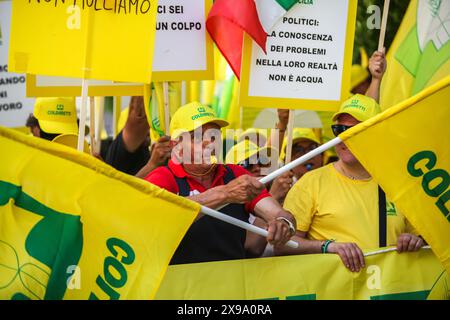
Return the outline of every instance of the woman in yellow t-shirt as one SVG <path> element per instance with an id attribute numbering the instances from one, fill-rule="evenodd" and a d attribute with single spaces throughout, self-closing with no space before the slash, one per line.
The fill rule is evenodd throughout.
<path id="1" fill-rule="evenodd" d="M 295 237 L 300 244 L 297 249 L 291 249 L 287 247 L 276 247 L 274 252 L 278 255 L 316 253 L 334 253 L 339 255 L 347 268 L 356 272 L 364 267 L 364 257 L 361 248 L 370 249 L 379 247 L 379 210 L 378 185 L 345 145 L 341 143 L 335 147 L 340 160 L 326 166 L 307 173 L 294 185 L 287 195 L 284 204 L 284 208 L 295 216 L 297 223 L 297 232 Z M 386 200 L 386 245 L 396 245 L 398 252 L 419 250 L 424 244 L 423 238 L 413 234 L 409 224 L 405 217 L 397 211 L 394 204 Z M 337 135 L 357 124 L 368 119 L 378 113 L 380 109 L 375 100 L 362 95 L 355 95 L 343 103 L 339 112 L 333 116 L 333 121 L 337 121 L 333 128 L 333 132 Z"/>

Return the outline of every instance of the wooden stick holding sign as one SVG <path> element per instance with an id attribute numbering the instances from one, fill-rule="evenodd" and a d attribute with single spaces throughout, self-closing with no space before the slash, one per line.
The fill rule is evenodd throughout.
<path id="1" fill-rule="evenodd" d="M 90 154 L 93 155 L 94 155 L 95 151 L 95 97 L 90 97 L 90 123 L 89 127 L 90 143 Z"/>
<path id="2" fill-rule="evenodd" d="M 169 98 L 169 84 L 166 80 L 164 83 L 163 81 L 164 106 L 164 119 L 165 129 L 165 133 L 168 137 L 170 134 L 170 129 L 169 131 L 170 123 L 170 117 Z"/>
<path id="3" fill-rule="evenodd" d="M 88 80 L 84 79 L 82 81 L 81 102 L 80 114 L 79 125 L 78 139 L 77 150 L 81 152 L 83 152 L 84 148 L 85 128 L 86 116 L 87 110 L 88 88 Z"/>
<path id="4" fill-rule="evenodd" d="M 104 107 L 105 97 L 97 97 L 97 100 L 95 106 L 95 153 L 100 154 L 101 152 L 101 140 L 102 130 L 104 127 Z"/>
<path id="5" fill-rule="evenodd" d="M 295 114 L 295 110 L 290 109 L 289 112 L 286 140 L 287 141 L 286 148 L 285 159 L 285 163 L 287 163 L 291 162 L 292 152 L 292 146 L 293 130 Z"/>
<path id="6" fill-rule="evenodd" d="M 181 86 L 181 106 L 187 104 L 187 81 L 182 81 Z"/>
<path id="7" fill-rule="evenodd" d="M 383 49 L 384 45 L 385 36 L 387 23 L 389 8 L 390 4 L 390 0 L 385 0 L 384 3 L 382 19 L 380 33 L 378 45 L 378 51 L 380 51 Z"/>

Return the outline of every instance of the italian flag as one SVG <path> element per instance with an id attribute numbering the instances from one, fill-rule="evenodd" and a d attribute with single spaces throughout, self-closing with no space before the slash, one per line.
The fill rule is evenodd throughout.
<path id="1" fill-rule="evenodd" d="M 245 32 L 250 35 L 255 42 L 265 51 L 267 38 L 268 34 L 281 17 L 285 15 L 289 9 L 297 3 L 297 0 L 216 0 L 213 5 L 206 21 L 206 27 L 212 38 L 223 55 L 238 78 L 240 78 L 243 38 Z"/>

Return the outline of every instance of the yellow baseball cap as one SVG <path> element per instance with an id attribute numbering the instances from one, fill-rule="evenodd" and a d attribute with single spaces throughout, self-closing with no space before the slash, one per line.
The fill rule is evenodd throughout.
<path id="1" fill-rule="evenodd" d="M 300 140 L 305 139 L 305 140 L 309 140 L 318 144 L 319 145 L 321 144 L 319 139 L 312 129 L 310 128 L 294 128 L 293 131 L 292 141 L 292 145 L 293 145 Z M 282 147 L 280 155 L 280 159 L 284 161 L 286 155 L 287 139 L 287 134 L 284 138 Z"/>
<path id="2" fill-rule="evenodd" d="M 170 125 L 170 134 L 172 139 L 176 139 L 178 137 L 184 132 L 190 132 L 208 123 L 214 123 L 220 126 L 221 128 L 230 125 L 227 121 L 217 117 L 213 109 L 206 105 L 201 104 L 198 102 L 192 102 L 181 107 L 175 112 L 171 120 Z"/>
<path id="3" fill-rule="evenodd" d="M 78 132 L 77 118 L 75 98 L 68 98 L 54 97 L 52 98 L 37 98 L 34 107 L 33 115 L 38 119 L 39 125 L 43 131 L 53 134 L 77 134 Z"/>
<path id="4" fill-rule="evenodd" d="M 340 108 L 338 112 L 333 115 L 332 120 L 335 122 L 339 115 L 344 114 L 348 114 L 352 116 L 359 121 L 363 122 L 381 112 L 381 109 L 378 103 L 373 99 L 364 95 L 356 94 L 351 97 L 342 103 Z"/>
<path id="5" fill-rule="evenodd" d="M 77 149 L 78 143 L 78 135 L 74 134 L 61 134 L 54 138 L 52 141 L 72 148 Z M 90 153 L 90 147 L 85 139 L 83 148 L 84 153 Z"/>
<path id="6" fill-rule="evenodd" d="M 275 148 L 265 146 L 263 147 L 259 147 L 254 143 L 248 140 L 243 140 L 232 147 L 228 152 L 225 158 L 225 163 L 230 164 L 238 164 L 258 153 L 262 153 L 263 151 L 267 152 L 267 155 L 270 156 L 272 152 L 276 152 Z"/>

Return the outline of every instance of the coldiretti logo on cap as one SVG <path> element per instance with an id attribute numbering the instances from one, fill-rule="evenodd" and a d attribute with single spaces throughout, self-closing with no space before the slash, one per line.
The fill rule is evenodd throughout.
<path id="1" fill-rule="evenodd" d="M 351 108 L 355 108 L 359 109 L 363 111 L 366 111 L 366 107 L 363 106 L 359 104 L 359 100 L 357 99 L 355 99 L 351 101 L 351 103 L 345 106 L 344 109 Z"/>
<path id="2" fill-rule="evenodd" d="M 203 117 L 215 117 L 215 114 L 211 112 L 206 112 L 205 108 L 200 107 L 200 108 L 196 109 L 201 113 L 192 116 L 191 118 L 192 120 L 196 120 Z"/>
<path id="3" fill-rule="evenodd" d="M 54 110 L 48 110 L 47 113 L 48 115 L 55 116 L 71 116 L 71 112 L 69 111 L 64 111 L 64 105 L 62 104 L 57 104 L 56 107 L 56 111 Z"/>

